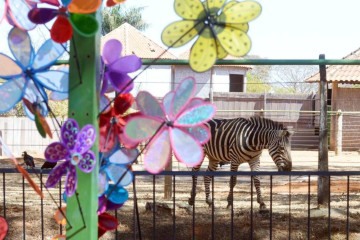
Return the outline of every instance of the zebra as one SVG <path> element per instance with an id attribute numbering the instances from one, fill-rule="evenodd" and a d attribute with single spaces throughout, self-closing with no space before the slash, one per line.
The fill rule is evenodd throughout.
<path id="1" fill-rule="evenodd" d="M 260 165 L 260 156 L 263 149 L 267 148 L 279 171 L 291 171 L 292 167 L 290 138 L 292 132 L 285 128 L 282 124 L 269 119 L 257 116 L 253 116 L 248 119 L 244 118 L 224 119 L 213 119 L 206 123 L 210 130 L 211 136 L 209 141 L 204 146 L 204 151 L 209 160 L 207 171 L 216 171 L 219 164 L 230 164 L 231 171 L 236 172 L 240 164 L 246 162 L 249 164 L 251 171 L 259 171 Z M 266 206 L 261 195 L 260 182 L 258 175 L 253 177 L 257 195 L 257 201 L 260 205 L 260 211 L 266 210 Z M 210 186 L 211 176 L 204 176 L 206 200 L 210 207 L 212 204 L 212 200 L 210 196 Z M 228 207 L 232 205 L 233 199 L 233 189 L 236 184 L 237 176 L 231 176 L 230 181 L 230 189 L 227 200 L 228 202 Z M 197 180 L 197 176 L 194 174 L 191 195 L 188 202 L 192 206 L 195 200 Z M 192 168 L 193 173 L 199 171 L 201 164 Z"/>

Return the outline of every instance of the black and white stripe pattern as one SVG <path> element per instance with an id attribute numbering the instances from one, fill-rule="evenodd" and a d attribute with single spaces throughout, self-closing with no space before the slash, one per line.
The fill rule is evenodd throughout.
<path id="1" fill-rule="evenodd" d="M 246 162 L 248 163 L 252 171 L 259 171 L 260 165 L 260 156 L 263 149 L 268 149 L 269 153 L 276 165 L 279 171 L 291 171 L 292 165 L 290 152 L 291 150 L 289 138 L 291 133 L 279 123 L 262 117 L 252 117 L 248 119 L 243 118 L 229 119 L 213 119 L 207 123 L 211 133 L 211 138 L 209 142 L 204 145 L 204 151 L 209 160 L 209 165 L 206 171 L 216 171 L 219 165 L 230 164 L 231 171 L 237 171 L 240 164 Z M 260 181 L 258 177 L 254 176 L 254 183 L 257 194 L 257 200 L 260 205 L 260 209 L 267 209 L 263 201 L 260 188 Z M 213 203 L 210 197 L 210 185 L 211 177 L 207 176 L 204 179 L 205 185 L 206 201 L 209 205 Z M 233 189 L 236 184 L 236 176 L 232 176 L 230 182 L 230 191 L 228 197 L 228 206 L 232 204 Z M 191 193 L 191 197 L 189 200 L 189 204 L 193 205 L 196 192 L 197 177 L 193 176 L 193 187 Z M 199 171 L 201 164 L 191 169 L 194 171 Z"/>

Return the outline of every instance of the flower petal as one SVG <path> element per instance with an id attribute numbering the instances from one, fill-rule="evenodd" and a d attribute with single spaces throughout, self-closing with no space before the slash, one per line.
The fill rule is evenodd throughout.
<path id="1" fill-rule="evenodd" d="M 105 168 L 105 171 L 110 179 L 112 181 L 116 184 L 117 184 L 124 187 L 129 185 L 133 180 L 133 175 L 131 171 L 127 170 L 127 168 L 123 165 L 112 164 L 108 164 Z"/>
<path id="2" fill-rule="evenodd" d="M 59 1 L 57 0 L 41 0 L 42 3 L 46 3 L 51 5 L 59 7 L 60 5 Z M 65 5 L 64 3 L 63 5 Z"/>
<path id="3" fill-rule="evenodd" d="M 67 159 L 70 155 L 70 154 L 68 150 L 64 144 L 60 142 L 54 142 L 47 146 L 44 153 L 45 159 L 49 162 L 56 162 L 60 160 Z"/>
<path id="4" fill-rule="evenodd" d="M 108 199 L 112 202 L 116 204 L 121 204 L 127 201 L 129 196 L 128 195 L 128 191 L 121 186 L 117 185 L 115 185 L 111 184 L 108 189 L 107 193 Z M 111 191 L 111 195 L 110 193 Z"/>
<path id="5" fill-rule="evenodd" d="M 174 96 L 171 108 L 172 112 L 172 116 L 176 117 L 184 108 L 193 96 L 195 95 L 196 85 L 195 79 L 191 77 L 187 77 L 189 78 L 184 78 L 175 90 L 175 96 Z"/>
<path id="6" fill-rule="evenodd" d="M 71 39 L 71 38 L 73 34 L 73 28 L 68 18 L 61 15 L 59 15 L 55 21 L 50 31 L 50 35 L 52 40 L 58 43 L 64 43 Z"/>
<path id="7" fill-rule="evenodd" d="M 59 13 L 57 9 L 47 8 L 40 8 L 36 7 L 32 9 L 29 12 L 28 16 L 30 20 L 34 23 L 39 24 L 44 24 L 50 21 L 56 17 Z"/>
<path id="8" fill-rule="evenodd" d="M 79 162 L 77 166 L 78 166 L 80 170 L 86 173 L 87 173 L 91 172 L 94 168 L 96 164 L 96 158 L 94 153 L 90 150 L 82 155 L 82 159 Z"/>
<path id="9" fill-rule="evenodd" d="M 158 133 L 149 144 L 147 147 L 147 150 L 144 156 L 144 165 L 145 169 L 151 173 L 156 174 L 162 171 L 166 166 L 170 160 L 171 158 L 171 147 L 169 139 L 169 132 L 167 129 Z"/>
<path id="10" fill-rule="evenodd" d="M 125 94 L 120 94 L 115 98 L 114 103 L 114 111 L 116 115 L 121 115 L 125 113 L 132 105 L 134 101 L 134 97 L 129 93 Z"/>
<path id="11" fill-rule="evenodd" d="M 187 128 L 181 128 L 182 130 L 186 132 L 190 135 L 197 141 L 201 144 L 204 144 L 210 140 L 211 134 L 209 130 L 209 128 L 204 125 L 200 125 L 198 126 Z"/>
<path id="12" fill-rule="evenodd" d="M 102 127 L 99 128 L 100 139 L 99 137 L 99 140 L 100 147 L 99 151 L 102 152 L 107 152 L 111 150 L 117 141 L 114 129 L 113 128 L 111 128 L 115 126 L 110 127 L 110 125 Z"/>
<path id="13" fill-rule="evenodd" d="M 126 139 L 128 138 L 129 140 L 134 141 L 140 142 L 145 140 L 149 138 L 155 134 L 155 133 L 163 123 L 157 119 L 146 116 L 137 116 L 130 119 L 125 126 L 124 132 L 125 132 Z"/>
<path id="14" fill-rule="evenodd" d="M 46 69 L 53 65 L 58 58 L 65 52 L 66 47 L 61 44 L 57 43 L 50 39 L 45 42 L 44 42 L 40 48 L 37 52 L 33 63 L 32 66 L 35 70 L 39 70 Z"/>
<path id="15" fill-rule="evenodd" d="M 69 164 L 69 162 L 65 162 L 57 166 L 50 172 L 47 180 L 45 184 L 45 186 L 49 188 L 54 187 L 59 180 L 61 180 L 62 175 L 64 175 L 67 171 Z"/>
<path id="16" fill-rule="evenodd" d="M 0 54 L 0 66 L 2 66 L 0 69 L 0 78 L 8 79 L 21 75 L 23 72 L 21 68 L 19 66 L 14 60 L 7 56 L 1 53 Z"/>
<path id="17" fill-rule="evenodd" d="M 197 1 L 191 0 L 175 0 L 174 4 L 175 12 L 181 17 L 185 19 L 189 19 L 196 20 L 200 17 L 199 15 L 204 12 L 204 8 L 201 1 L 195 0 Z"/>
<path id="18" fill-rule="evenodd" d="M 210 69 L 214 64 L 216 60 L 217 56 L 217 53 L 216 40 L 213 38 L 211 30 L 207 28 L 205 29 L 204 29 L 202 33 L 195 43 L 192 47 L 190 52 L 190 56 L 189 63 L 192 69 L 197 72 L 204 72 Z"/>
<path id="19" fill-rule="evenodd" d="M 170 134 L 171 144 L 175 155 L 178 160 L 184 163 L 189 167 L 193 167 L 196 166 L 201 163 L 204 157 L 203 150 L 203 149 L 199 142 L 196 141 L 192 136 L 181 130 L 177 128 L 171 128 L 170 130 Z"/>
<path id="20" fill-rule="evenodd" d="M 128 164 L 134 162 L 137 157 L 139 152 L 137 149 L 133 149 L 121 148 L 116 151 L 108 157 L 110 162 L 114 164 Z"/>
<path id="21" fill-rule="evenodd" d="M 117 218 L 105 212 L 98 216 L 98 224 L 99 228 L 106 230 L 104 231 L 108 231 L 115 230 L 119 224 Z"/>
<path id="22" fill-rule="evenodd" d="M 25 91 L 24 97 L 29 101 L 32 103 L 36 103 L 41 115 L 46 117 L 48 113 L 48 109 L 46 103 L 48 99 L 47 95 L 43 87 L 39 84 L 35 86 L 34 81 L 27 81 Z M 32 112 L 28 109 L 26 105 L 23 104 L 24 110 L 26 114 L 29 118 L 33 120 L 34 116 Z"/>
<path id="23" fill-rule="evenodd" d="M 16 78 L 18 79 L 10 80 L 0 85 L 0 100 L 1 98 L 0 105 L 0 113 L 4 113 L 9 111 L 10 110 L 22 99 L 24 91 L 25 85 L 25 80 L 22 78 Z"/>
<path id="24" fill-rule="evenodd" d="M 171 118 L 173 117 L 172 114 L 172 107 L 173 99 L 175 95 L 175 91 L 171 91 L 167 93 L 163 98 L 162 103 L 164 108 L 165 114 Z"/>
<path id="25" fill-rule="evenodd" d="M 66 93 L 68 92 L 69 74 L 68 72 L 54 70 L 50 70 L 45 72 L 36 73 L 34 77 L 38 81 L 45 87 L 50 90 L 59 92 Z"/>
<path id="26" fill-rule="evenodd" d="M 55 92 L 51 92 L 49 96 L 50 99 L 54 101 L 62 101 L 68 99 L 68 95 L 67 91 L 66 93 Z"/>
<path id="27" fill-rule="evenodd" d="M 69 164 L 65 185 L 65 192 L 68 197 L 70 197 L 75 193 L 77 186 L 77 176 L 76 169 L 73 165 Z"/>
<path id="28" fill-rule="evenodd" d="M 34 7 L 34 4 L 30 4 L 30 1 L 24 0 L 15 0 L 17 1 L 11 0 L 13 1 L 6 1 L 8 5 L 8 7 L 10 11 L 10 15 L 12 20 L 15 24 L 18 27 L 26 31 L 31 30 L 35 28 L 36 24 L 35 24 L 29 20 L 28 15 L 29 11 Z"/>
<path id="29" fill-rule="evenodd" d="M 253 20 L 259 16 L 261 12 L 261 5 L 258 3 L 254 1 L 244 1 L 234 4 L 230 1 L 224 8 L 223 14 L 225 15 L 228 23 L 246 23 Z"/>
<path id="30" fill-rule="evenodd" d="M 215 106 L 209 103 L 206 103 L 206 104 L 189 109 L 181 113 L 174 123 L 175 126 L 187 127 L 186 126 L 190 127 L 202 124 L 211 119 L 215 114 L 216 110 Z"/>
<path id="31" fill-rule="evenodd" d="M 104 61 L 105 64 L 110 64 L 114 62 L 120 57 L 122 49 L 122 45 L 121 42 L 115 39 L 111 39 L 105 43 L 102 52 L 102 57 Z"/>
<path id="32" fill-rule="evenodd" d="M 29 36 L 27 32 L 15 27 L 10 30 L 10 31 L 8 35 L 8 41 L 9 47 L 12 53 L 15 58 L 20 64 L 23 69 L 26 69 L 31 63 L 33 59 L 34 53 L 33 49 L 31 45 L 31 41 Z"/>
<path id="33" fill-rule="evenodd" d="M 93 15 L 85 14 L 79 14 L 74 13 L 70 14 L 70 20 L 74 29 L 80 34 L 87 37 L 93 36 L 97 31 L 99 27 L 98 21 L 96 19 Z"/>
<path id="34" fill-rule="evenodd" d="M 98 196 L 102 196 L 107 190 L 109 186 L 107 177 L 105 171 L 100 170 L 98 177 Z"/>
<path id="35" fill-rule="evenodd" d="M 119 58 L 108 66 L 111 71 L 114 71 L 122 73 L 129 73 L 134 72 L 140 69 L 142 65 L 142 62 L 140 58 L 139 58 L 135 55 L 130 55 Z"/>
<path id="36" fill-rule="evenodd" d="M 105 81 L 110 80 L 111 84 L 112 87 L 118 92 L 122 93 L 126 93 L 130 92 L 133 88 L 134 85 L 132 79 L 126 73 L 122 73 L 114 71 L 110 71 L 110 70 L 105 73 Z M 105 90 L 108 91 L 109 89 Z"/>
<path id="37" fill-rule="evenodd" d="M 217 36 L 217 38 L 223 48 L 231 55 L 240 57 L 245 55 L 250 51 L 251 47 L 251 41 L 247 34 L 241 30 L 239 29 L 228 27 L 220 27 L 215 31 L 218 31 Z"/>
<path id="38" fill-rule="evenodd" d="M 96 137 L 96 132 L 95 127 L 90 124 L 88 124 L 84 126 L 77 135 L 75 146 L 75 148 L 74 150 L 79 153 L 82 154 L 88 151 L 93 145 L 95 141 Z"/>
<path id="39" fill-rule="evenodd" d="M 96 12 L 99 7 L 100 6 L 102 1 L 100 0 L 72 0 L 68 7 L 69 11 L 73 13 L 82 13 L 86 14 L 87 13 L 92 13 Z"/>
<path id="40" fill-rule="evenodd" d="M 227 0 L 208 0 L 210 1 L 206 1 L 205 5 L 207 9 L 215 13 L 221 9 L 226 1 Z"/>
<path id="41" fill-rule="evenodd" d="M 140 91 L 137 96 L 136 99 L 136 103 L 138 108 L 142 114 L 150 116 L 157 117 L 165 119 L 165 114 L 163 109 L 158 100 L 152 95 L 148 92 L 144 91 Z"/>
<path id="42" fill-rule="evenodd" d="M 77 122 L 73 119 L 69 118 L 66 122 L 64 122 L 61 128 L 61 138 L 63 143 L 69 151 L 72 151 L 75 147 L 77 135 L 79 131 L 79 127 Z"/>
<path id="43" fill-rule="evenodd" d="M 167 46 L 176 47 L 180 47 L 184 45 L 190 41 L 197 36 L 198 36 L 198 30 L 196 29 L 201 29 L 204 24 L 200 22 L 198 24 L 196 21 L 188 20 L 181 20 L 172 23 L 166 26 L 161 35 L 162 42 Z"/>

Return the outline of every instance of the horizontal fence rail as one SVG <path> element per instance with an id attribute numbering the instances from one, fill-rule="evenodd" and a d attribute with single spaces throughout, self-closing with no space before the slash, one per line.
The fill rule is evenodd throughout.
<path id="1" fill-rule="evenodd" d="M 237 172 L 221 171 L 215 172 L 165 171 L 156 176 L 144 171 L 133 171 L 134 179 L 133 184 L 127 187 L 130 197 L 123 207 L 111 213 L 119 219 L 120 224 L 116 231 L 108 233 L 101 239 L 291 239 L 358 239 L 360 235 L 360 171 L 331 171 L 327 172 L 307 171 L 279 172 L 270 171 L 252 172 Z M 1 192 L 0 197 L 0 214 L 6 218 L 9 223 L 10 229 L 8 239 L 49 239 L 56 234 L 64 233 L 64 229 L 55 223 L 52 217 L 57 207 L 49 196 L 50 192 L 59 207 L 64 205 L 62 198 L 63 183 L 47 192 L 42 185 L 46 180 L 49 170 L 32 169 L 28 170 L 37 183 L 41 185 L 45 198 L 41 200 L 14 169 L 8 168 L 1 168 L 0 173 Z M 330 204 L 318 208 L 317 202 L 317 181 L 318 177 L 327 177 L 330 182 Z M 256 201 L 256 194 L 251 184 L 254 176 L 260 176 L 264 199 L 267 206 L 267 211 L 261 212 Z M 210 186 L 211 194 L 214 204 L 210 207 L 205 203 L 202 176 L 211 176 L 214 180 Z M 238 176 L 237 184 L 234 189 L 234 200 L 230 208 L 226 208 L 230 176 Z M 196 200 L 193 206 L 188 205 L 192 183 L 192 176 L 199 176 Z M 164 198 L 165 178 L 171 178 L 171 198 Z"/>

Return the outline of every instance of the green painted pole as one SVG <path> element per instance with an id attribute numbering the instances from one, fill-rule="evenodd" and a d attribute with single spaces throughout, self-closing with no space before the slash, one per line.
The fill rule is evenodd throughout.
<path id="1" fill-rule="evenodd" d="M 97 122 L 99 96 L 96 90 L 96 80 L 99 74 L 100 62 L 99 54 L 100 50 L 100 35 L 99 33 L 92 37 L 84 37 L 78 34 L 74 31 L 73 37 L 70 48 L 70 58 L 69 62 L 70 66 L 69 103 L 69 111 L 68 116 L 77 120 L 81 129 L 85 124 L 92 124 L 96 129 L 98 138 L 98 120 Z M 92 148 L 97 158 L 97 163 L 96 167 L 91 173 L 87 173 L 77 170 L 78 182 L 77 189 L 79 201 L 85 222 L 84 226 L 81 214 L 75 194 L 70 198 L 68 198 L 66 215 L 72 227 L 66 234 L 67 238 L 76 239 L 82 239 L 87 240 L 98 239 L 98 217 L 97 213 L 98 203 L 98 197 L 97 182 L 99 165 L 98 161 L 98 139 Z"/>

